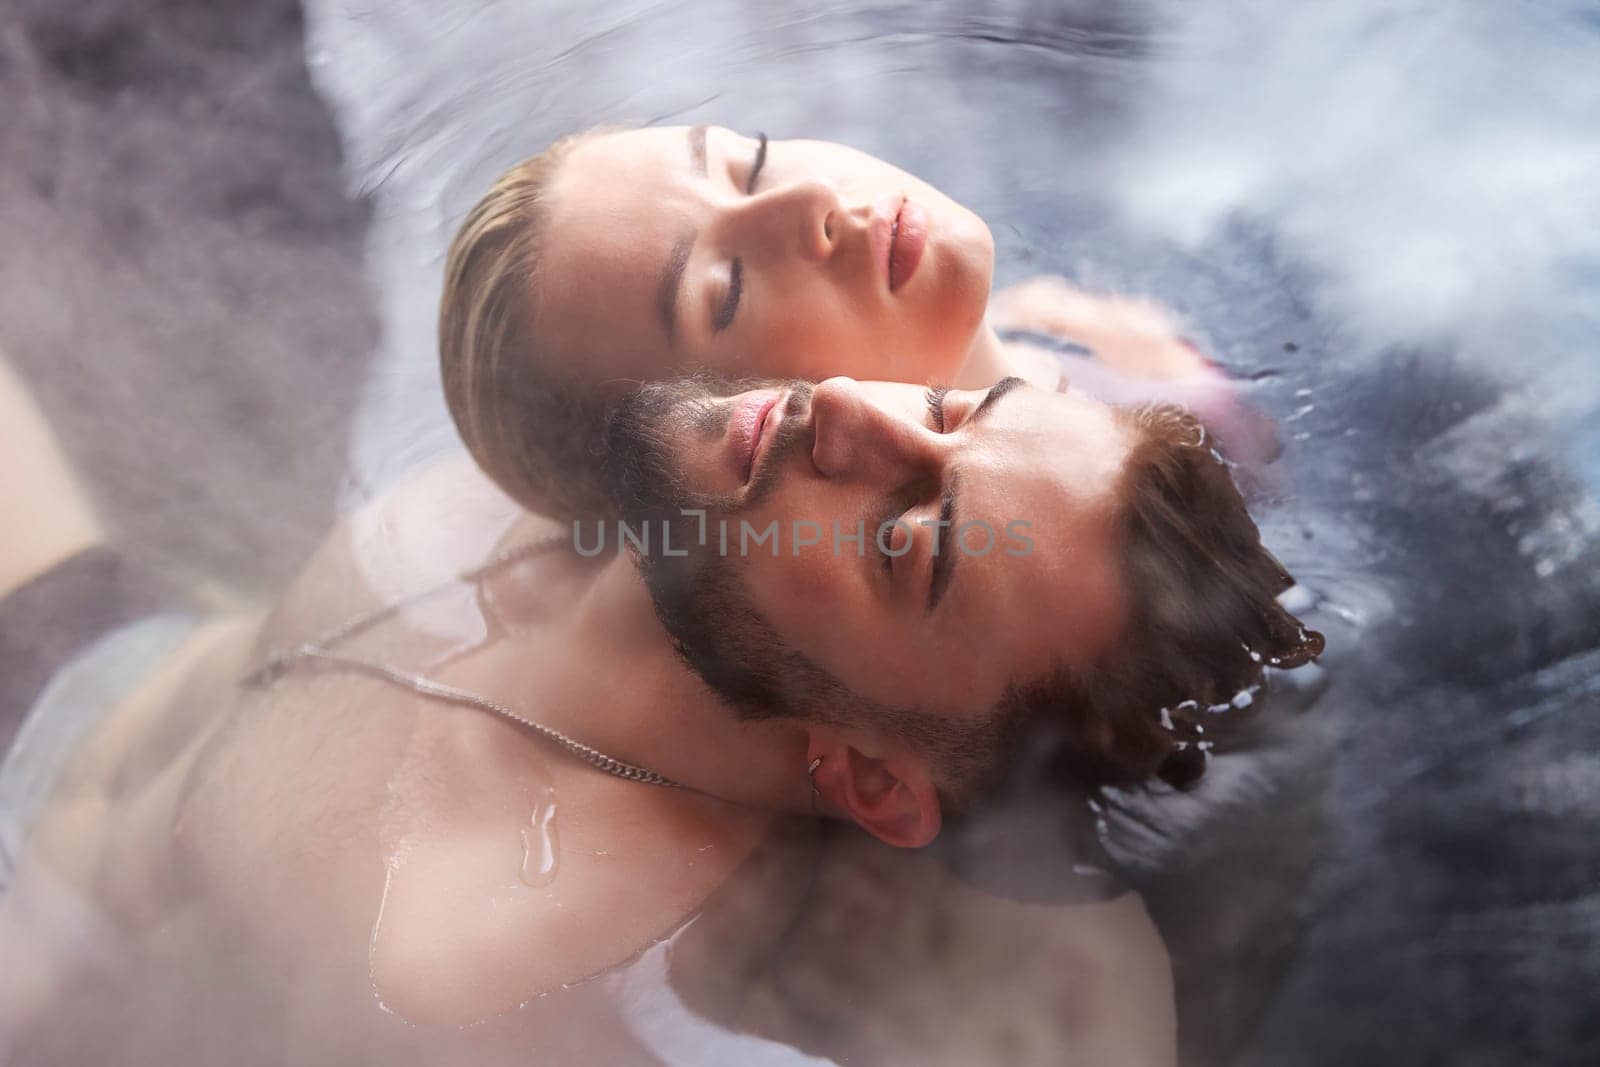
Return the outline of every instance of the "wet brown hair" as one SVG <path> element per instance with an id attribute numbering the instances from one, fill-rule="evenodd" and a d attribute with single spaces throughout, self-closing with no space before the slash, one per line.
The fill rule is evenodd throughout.
<path id="1" fill-rule="evenodd" d="M 1276 597 L 1295 583 L 1280 562 L 1265 548 L 1225 460 L 1212 447 L 1202 423 L 1186 409 L 1172 405 L 1151 405 L 1114 411 L 1139 434 L 1124 469 L 1120 529 L 1122 572 L 1129 596 L 1129 618 L 1115 645 L 1088 670 L 1062 670 L 1034 683 L 1014 687 L 1002 702 L 1003 717 L 1023 737 L 1039 726 L 1057 737 L 1053 767 L 1060 777 L 1082 787 L 1127 786 L 1158 779 L 1183 790 L 1196 785 L 1206 770 L 1207 753 L 1241 743 L 1264 702 L 1258 691 L 1267 667 L 1293 668 L 1320 655 L 1325 641 L 1279 604 Z"/>
<path id="2" fill-rule="evenodd" d="M 504 173 L 468 214 L 451 245 L 446 264 L 439 318 L 440 365 L 445 399 L 458 430 L 478 465 L 510 496 L 529 510 L 560 517 L 584 517 L 610 514 L 610 503 L 596 480 L 573 475 L 596 469 L 605 416 L 600 388 L 581 380 L 571 355 L 543 351 L 536 330 L 538 265 L 548 218 L 548 188 L 555 173 L 574 148 L 611 128 L 599 128 L 567 137 Z"/>

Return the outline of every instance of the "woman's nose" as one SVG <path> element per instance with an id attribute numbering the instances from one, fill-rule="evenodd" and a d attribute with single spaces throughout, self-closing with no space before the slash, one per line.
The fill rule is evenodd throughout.
<path id="1" fill-rule="evenodd" d="M 898 488 L 913 479 L 936 473 L 944 459 L 940 438 L 918 422 L 911 414 L 889 407 L 869 395 L 856 381 L 838 376 L 824 381 L 814 387 L 811 403 L 813 426 L 813 464 L 822 476 Z"/>
<path id="2" fill-rule="evenodd" d="M 829 181 L 811 178 L 780 184 L 744 199 L 730 209 L 730 226 L 742 237 L 748 257 L 764 250 L 781 254 L 798 254 L 805 258 L 821 260 L 831 255 L 839 236 L 844 209 L 837 190 Z"/>

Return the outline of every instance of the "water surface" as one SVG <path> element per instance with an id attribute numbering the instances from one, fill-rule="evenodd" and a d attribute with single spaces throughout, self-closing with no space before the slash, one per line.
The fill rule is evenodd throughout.
<path id="1" fill-rule="evenodd" d="M 462 214 L 496 172 L 562 134 L 599 122 L 709 122 L 856 144 L 928 178 L 987 218 L 997 238 L 998 284 L 1053 271 L 1095 288 L 1151 296 L 1175 308 L 1281 425 L 1288 445 L 1263 503 L 1266 538 L 1317 601 L 1311 617 L 1329 635 L 1328 690 L 1304 727 L 1329 736 L 1315 775 L 1276 774 L 1277 801 L 1209 821 L 1207 832 L 1147 864 L 1148 896 L 1176 957 L 1184 1040 L 1191 1061 L 1282 1065 L 1366 1062 L 1593 1063 L 1600 1054 L 1600 855 L 1600 547 L 1600 135 L 1600 21 L 1587 3 L 1365 2 L 1328 5 L 1025 2 L 757 4 L 712 0 L 619 3 L 308 0 L 308 64 L 341 130 L 350 185 L 374 204 L 368 255 L 384 333 L 351 440 L 352 483 L 370 493 L 454 442 L 435 385 L 434 314 L 444 246 Z M 1272 811 L 1315 814 L 1315 849 L 1304 823 Z"/>

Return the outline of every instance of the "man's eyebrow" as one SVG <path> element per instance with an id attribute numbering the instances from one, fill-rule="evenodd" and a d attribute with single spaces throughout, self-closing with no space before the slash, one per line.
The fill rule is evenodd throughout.
<path id="1" fill-rule="evenodd" d="M 985 396 L 965 422 L 971 424 L 989 413 L 999 400 L 1013 390 L 1027 383 L 1023 378 L 1011 376 L 1002 379 L 995 383 L 987 392 Z"/>
<path id="2" fill-rule="evenodd" d="M 936 532 L 938 550 L 932 562 L 927 612 L 931 613 L 937 608 L 949 587 L 954 573 L 956 558 L 960 550 L 954 534 L 954 524 L 956 512 L 956 496 L 960 483 L 959 471 L 952 469 L 945 483 Z"/>
<path id="3" fill-rule="evenodd" d="M 946 479 L 942 497 L 938 531 L 949 534 L 948 541 L 940 541 L 940 551 L 935 555 L 931 570 L 928 606 L 929 614 L 936 609 L 948 590 L 954 575 L 956 561 L 962 550 L 956 534 L 956 503 L 960 482 L 959 471 L 952 468 Z M 971 425 L 992 411 L 1000 399 L 1026 382 L 1020 377 L 1010 376 L 995 382 L 962 426 Z"/>
<path id="4" fill-rule="evenodd" d="M 693 169 L 698 176 L 705 178 L 708 174 L 706 141 L 707 139 L 707 124 L 698 124 L 688 128 L 687 135 Z"/>
<path id="5" fill-rule="evenodd" d="M 674 343 L 676 311 L 682 281 L 695 238 L 692 233 L 682 237 L 674 244 L 660 277 L 657 294 L 657 305 L 658 317 L 665 331 L 669 346 Z"/>

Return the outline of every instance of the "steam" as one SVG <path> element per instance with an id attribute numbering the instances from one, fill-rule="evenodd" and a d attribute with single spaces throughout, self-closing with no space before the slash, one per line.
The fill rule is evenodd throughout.
<path id="1" fill-rule="evenodd" d="M 1171 4 L 1156 25 L 1136 130 L 1106 157 L 1107 185 L 1131 222 L 1194 250 L 1236 218 L 1266 223 L 1286 253 L 1317 272 L 1319 309 L 1378 344 L 1457 345 L 1486 358 L 1507 359 L 1504 343 L 1535 344 L 1535 329 L 1581 325 L 1588 331 L 1588 352 L 1556 351 L 1568 369 L 1587 367 L 1592 387 L 1600 257 L 1600 25 L 1592 5 L 1411 0 L 1284 6 L 1253 0 L 1214 4 Z"/>

